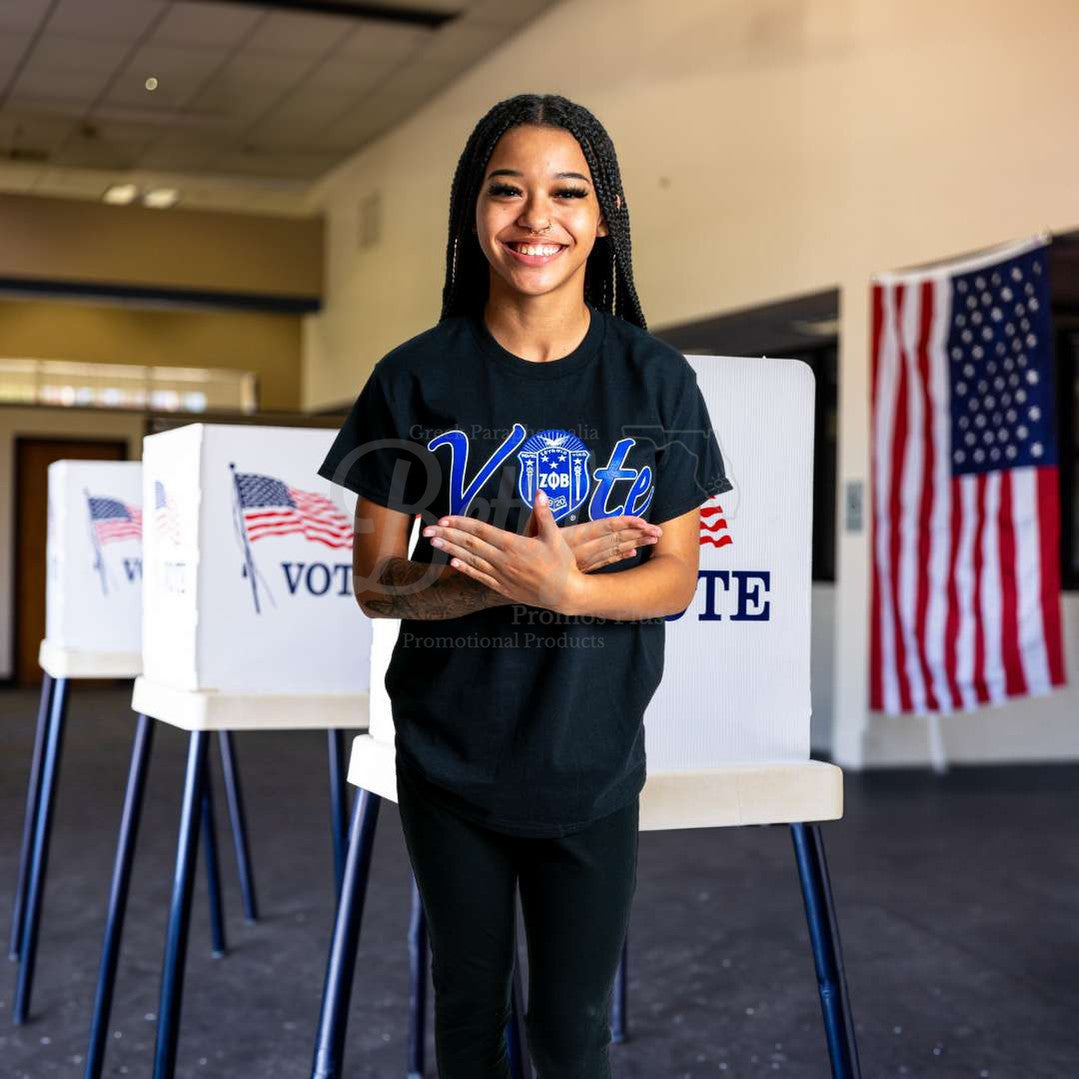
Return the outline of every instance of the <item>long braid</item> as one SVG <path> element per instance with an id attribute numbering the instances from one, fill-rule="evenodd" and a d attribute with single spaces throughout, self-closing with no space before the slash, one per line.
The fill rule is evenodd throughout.
<path id="1" fill-rule="evenodd" d="M 647 330 L 633 276 L 629 213 L 613 143 L 601 123 L 585 108 L 559 95 L 520 94 L 497 103 L 475 126 L 458 161 L 451 187 L 445 279 L 440 319 L 481 310 L 487 299 L 490 268 L 471 226 L 483 176 L 497 142 L 508 129 L 525 123 L 565 129 L 577 139 L 591 172 L 595 191 L 609 234 L 597 237 L 585 267 L 584 297 L 590 304 Z M 616 205 L 615 196 L 620 196 L 621 205 Z"/>

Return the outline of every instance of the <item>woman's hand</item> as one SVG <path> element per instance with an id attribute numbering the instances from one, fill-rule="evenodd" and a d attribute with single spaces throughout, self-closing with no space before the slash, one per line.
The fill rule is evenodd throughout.
<path id="1" fill-rule="evenodd" d="M 582 574 L 573 551 L 551 513 L 546 494 L 540 490 L 536 496 L 530 523 L 535 535 L 520 535 L 472 518 L 454 515 L 441 518 L 439 524 L 425 527 L 422 535 L 431 538 L 431 545 L 451 555 L 450 565 L 514 601 L 547 608 L 562 613 L 573 614 Z"/>
<path id="2" fill-rule="evenodd" d="M 634 515 L 621 515 L 561 527 L 562 534 L 575 555 L 577 567 L 582 573 L 587 573 L 606 565 L 631 557 L 639 547 L 655 544 L 663 533 L 661 527 Z M 525 530 L 525 535 L 536 534 L 534 509 Z"/>

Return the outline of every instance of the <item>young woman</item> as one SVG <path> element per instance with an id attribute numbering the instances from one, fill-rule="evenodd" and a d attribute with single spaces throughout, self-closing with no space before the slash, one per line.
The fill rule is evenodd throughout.
<path id="1" fill-rule="evenodd" d="M 531 1056 L 541 1079 L 598 1079 L 609 1076 L 609 1005 L 636 882 L 639 793 L 645 781 L 643 714 L 663 674 L 664 618 L 685 611 L 696 592 L 700 504 L 731 487 L 692 368 L 680 353 L 649 335 L 633 283 L 628 208 L 611 139 L 590 111 L 559 96 L 524 94 L 499 102 L 478 122 L 461 155 L 452 184 L 443 308 L 438 324 L 398 346 L 378 361 L 319 472 L 357 492 L 354 562 L 356 596 L 367 615 L 403 620 L 385 681 L 394 712 L 400 817 L 429 928 L 436 1002 L 435 1038 L 441 1079 L 499 1079 L 509 1075 L 503 1033 L 509 1014 L 515 938 L 515 889 L 519 889 L 528 943 L 529 986 L 525 1022 Z M 407 545 L 415 513 L 424 527 L 410 556 Z"/>

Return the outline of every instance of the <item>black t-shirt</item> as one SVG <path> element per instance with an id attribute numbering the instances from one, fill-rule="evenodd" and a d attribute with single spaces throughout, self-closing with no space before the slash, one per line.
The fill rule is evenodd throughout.
<path id="1" fill-rule="evenodd" d="M 395 348 L 377 362 L 318 472 L 380 505 L 422 516 L 421 527 L 449 513 L 475 517 L 511 531 L 523 532 L 539 484 L 560 526 L 631 512 L 660 524 L 731 488 L 694 370 L 682 354 L 645 331 L 590 304 L 591 325 L 576 350 L 551 362 L 531 362 L 508 351 L 490 333 L 480 313 L 446 319 Z M 646 781 L 643 715 L 661 679 L 664 661 L 665 618 L 621 620 L 569 615 L 515 602 L 448 619 L 403 619 L 384 682 L 392 703 L 398 769 L 442 804 L 494 830 L 520 835 L 557 836 L 571 833 L 631 802 Z M 409 557 L 414 561 L 444 565 L 449 558 L 421 534 Z M 648 545 L 632 557 L 592 572 L 621 572 L 651 557 Z"/>

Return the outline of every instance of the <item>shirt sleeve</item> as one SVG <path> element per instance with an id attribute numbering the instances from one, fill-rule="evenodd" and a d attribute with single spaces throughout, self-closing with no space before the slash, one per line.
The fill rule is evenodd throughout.
<path id="1" fill-rule="evenodd" d="M 380 361 L 375 367 L 356 399 L 317 472 L 322 476 L 380 505 L 412 515 L 424 509 L 431 464 L 437 468 L 437 461 L 423 445 L 407 437 L 408 421 L 397 408 L 384 364 Z M 431 491 L 437 490 L 437 477 L 432 479 Z"/>
<path id="2" fill-rule="evenodd" d="M 684 367 L 670 421 L 665 423 L 657 447 L 655 489 L 649 517 L 655 524 L 672 519 L 700 506 L 713 496 L 733 489 L 733 485 L 727 477 L 722 456 L 693 367 L 682 357 Z"/>

